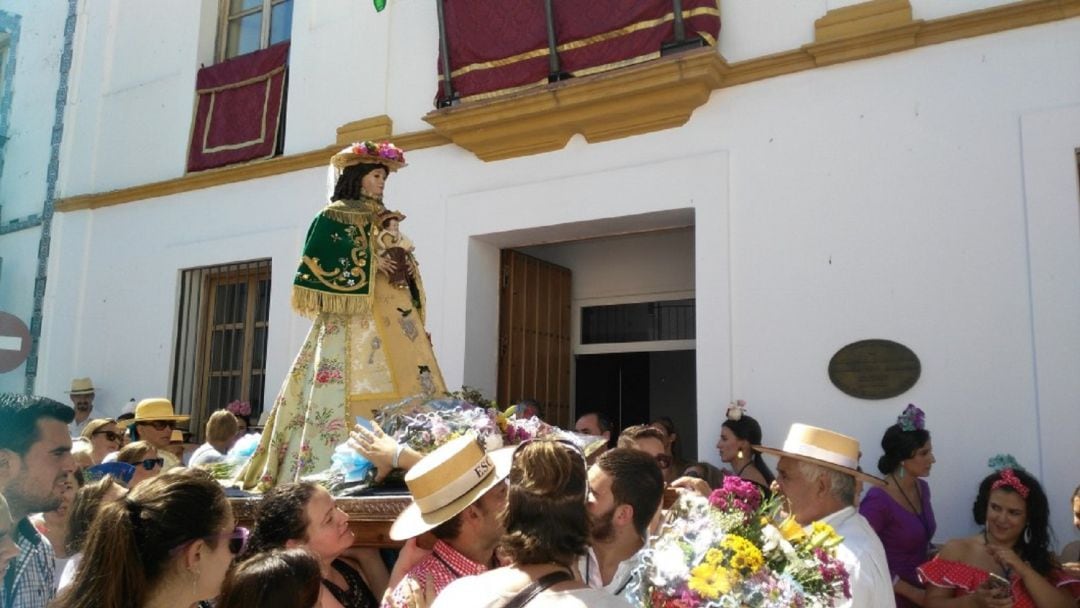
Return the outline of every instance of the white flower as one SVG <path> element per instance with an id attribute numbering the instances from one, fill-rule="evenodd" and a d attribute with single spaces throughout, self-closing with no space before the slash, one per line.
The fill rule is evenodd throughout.
<path id="1" fill-rule="evenodd" d="M 682 550 L 676 543 L 663 541 L 653 550 L 652 559 L 652 564 L 654 571 L 653 582 L 659 587 L 674 586 L 688 579 L 688 568 L 686 562 L 686 557 Z"/>
<path id="2" fill-rule="evenodd" d="M 486 435 L 484 438 L 485 449 L 489 452 L 503 447 L 503 440 L 501 434 L 492 433 Z"/>

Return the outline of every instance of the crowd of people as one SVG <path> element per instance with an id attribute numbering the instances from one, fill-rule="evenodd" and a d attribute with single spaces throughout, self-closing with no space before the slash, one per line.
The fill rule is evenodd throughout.
<path id="1" fill-rule="evenodd" d="M 185 419 L 163 398 L 136 403 L 128 420 L 92 419 L 92 399 L 78 394 L 71 407 L 47 398 L 5 394 L 0 395 L 0 562 L 4 608 L 157 606 L 446 607 L 469 606 L 630 606 L 627 596 L 651 534 L 663 515 L 665 490 L 707 494 L 731 475 L 751 482 L 766 498 L 775 494 L 785 512 L 801 527 L 825 521 L 844 539 L 837 554 L 850 576 L 851 606 L 1075 607 L 1080 596 L 1080 542 L 1070 543 L 1056 556 L 1050 539 L 1048 501 L 1040 481 L 1007 457 L 979 484 L 971 515 L 981 532 L 934 546 L 934 507 L 927 480 L 936 459 L 923 412 L 910 405 L 883 434 L 877 477 L 861 470 L 859 442 L 834 431 L 793 423 L 781 448 L 762 445 L 762 427 L 739 402 L 730 407 L 715 446 L 724 470 L 703 462 L 682 462 L 670 419 L 617 431 L 601 413 L 582 414 L 573 430 L 605 439 L 602 448 L 587 455 L 572 443 L 543 438 L 488 452 L 473 435 L 458 437 L 425 456 L 396 442 L 376 425 L 354 427 L 349 444 L 372 461 L 380 479 L 401 468 L 412 501 L 391 526 L 390 537 L 405 544 L 392 561 L 373 549 L 356 548 L 348 517 L 325 488 L 310 482 L 281 483 L 261 497 L 251 532 L 238 526 L 222 486 L 201 467 L 221 460 L 240 430 L 236 415 L 222 409 L 206 421 L 206 440 L 185 463 L 168 449 L 173 429 Z M 1069 505 L 1080 530 L 1080 491 L 1077 487 Z M 778 456 L 774 472 L 761 455 Z"/>

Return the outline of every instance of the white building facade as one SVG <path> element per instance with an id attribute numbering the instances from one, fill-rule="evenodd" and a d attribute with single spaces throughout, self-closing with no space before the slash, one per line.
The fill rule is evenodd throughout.
<path id="1" fill-rule="evenodd" d="M 58 175 L 67 85 L 74 36 L 76 1 L 43 2 L 13 0 L 0 6 L 0 311 L 16 317 L 30 332 L 30 341 L 36 342 L 42 325 L 53 207 L 58 194 Z M 34 390 L 40 343 L 30 348 L 28 361 L 5 373 L 0 373 L 0 391 Z M 20 353 L 25 337 L 5 330 L 0 348 Z"/>
<path id="2" fill-rule="evenodd" d="M 881 434 L 908 402 L 926 410 L 938 462 L 930 479 L 942 540 L 972 531 L 970 505 L 989 456 L 1008 451 L 1046 483 L 1058 540 L 1074 538 L 1066 505 L 1080 477 L 1076 405 L 1080 389 L 1080 210 L 1076 151 L 1080 141 L 1080 2 L 955 0 L 849 2 L 730 0 L 719 6 L 723 24 L 716 48 L 552 86 L 548 110 L 527 92 L 509 101 L 465 103 L 432 115 L 439 40 L 435 2 L 392 0 L 384 13 L 347 0 L 293 0 L 284 155 L 247 166 L 185 175 L 196 73 L 219 56 L 223 4 L 216 2 L 79 2 L 58 183 L 61 200 L 53 224 L 36 391 L 59 397 L 73 375 L 90 375 L 99 386 L 99 408 L 114 414 L 128 398 L 171 393 L 183 358 L 185 271 L 259 260 L 269 285 L 262 398 L 270 402 L 310 324 L 289 309 L 289 289 L 309 220 L 326 201 L 325 160 L 351 134 L 386 135 L 403 143 L 410 166 L 390 178 L 386 202 L 409 215 L 403 227 L 416 244 L 429 302 L 428 325 L 448 386 L 470 385 L 492 394 L 497 386 L 500 251 L 514 248 L 572 269 L 572 306 L 693 299 L 696 334 L 680 347 L 694 350 L 692 436 L 684 438 L 703 460 L 719 461 L 714 446 L 728 401 L 744 398 L 765 429 L 765 444 L 779 445 L 792 421 L 824 426 L 859 438 L 866 468 L 874 471 Z M 921 360 L 921 378 L 907 393 L 884 400 L 854 399 L 829 381 L 828 362 L 841 346 L 867 338 L 885 338 L 907 345 Z M 684 123 L 652 113 L 669 95 L 683 100 L 698 95 Z M 600 106 L 615 126 L 592 132 L 597 123 L 559 115 L 560 108 L 580 101 L 582 116 Z M 574 356 L 596 352 L 575 340 Z M 639 82 L 651 79 L 660 85 L 642 94 Z"/>

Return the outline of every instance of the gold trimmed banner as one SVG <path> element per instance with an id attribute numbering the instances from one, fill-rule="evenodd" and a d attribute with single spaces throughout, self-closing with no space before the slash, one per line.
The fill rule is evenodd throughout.
<path id="1" fill-rule="evenodd" d="M 447 21 L 451 75 L 455 94 L 459 100 L 482 100 L 546 85 L 550 68 L 546 25 L 536 7 L 488 0 L 476 1 L 448 8 Z M 560 71 L 575 76 L 581 76 L 632 65 L 657 58 L 663 45 L 674 40 L 674 14 L 669 0 L 649 0 L 630 4 L 617 0 L 598 0 L 585 4 L 563 0 L 555 0 L 554 11 Z M 708 45 L 715 45 L 720 27 L 719 0 L 684 0 L 683 19 L 690 37 L 698 36 Z M 481 28 L 476 24 L 493 22 L 499 26 Z M 514 33 L 503 36 L 492 35 L 493 31 Z"/>
<path id="2" fill-rule="evenodd" d="M 202 69 L 198 73 L 196 88 L 196 100 L 191 129 L 187 169 L 189 173 L 274 156 L 284 97 L 286 71 L 289 43 L 285 42 Z"/>

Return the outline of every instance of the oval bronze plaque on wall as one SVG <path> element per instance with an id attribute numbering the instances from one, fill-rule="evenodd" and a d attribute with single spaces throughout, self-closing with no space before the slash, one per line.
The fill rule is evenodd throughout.
<path id="1" fill-rule="evenodd" d="M 921 372 L 921 364 L 914 352 L 902 344 L 882 339 L 870 339 L 851 343 L 837 351 L 829 362 L 828 373 L 833 384 L 844 393 L 860 399 L 884 399 L 897 396 L 909 390 L 919 379 Z"/>

